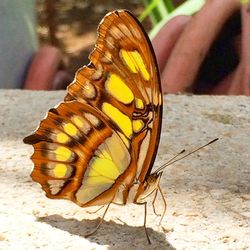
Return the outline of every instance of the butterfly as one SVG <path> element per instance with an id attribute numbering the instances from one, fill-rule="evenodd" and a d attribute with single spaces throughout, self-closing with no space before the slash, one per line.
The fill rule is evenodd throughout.
<path id="1" fill-rule="evenodd" d="M 124 205 L 128 203 L 143 204 L 145 208 L 144 226 L 148 242 L 150 241 L 146 228 L 146 219 L 147 197 L 154 192 L 156 197 L 158 189 L 163 197 L 159 183 L 163 171 L 151 172 L 157 152 L 160 137 L 162 116 L 162 95 L 160 78 L 155 55 L 149 39 L 138 20 L 128 10 L 117 10 L 107 14 L 100 23 L 98 29 L 98 35 L 95 47 L 89 57 L 90 63 L 77 71 L 74 81 L 68 86 L 64 101 L 48 111 L 47 116 L 43 119 L 35 132 L 24 139 L 24 143 L 33 145 L 35 151 L 31 157 L 34 164 L 34 168 L 31 174 L 33 180 L 40 183 L 48 198 L 57 199 L 68 199 L 82 207 L 107 205 L 102 219 L 94 231 L 90 235 L 95 232 L 100 225 L 111 203 Z M 163 216 L 166 210 L 166 202 L 165 206 Z"/>

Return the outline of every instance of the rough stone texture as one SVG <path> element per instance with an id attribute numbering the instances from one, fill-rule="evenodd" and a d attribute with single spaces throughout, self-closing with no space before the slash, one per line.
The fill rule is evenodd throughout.
<path id="1" fill-rule="evenodd" d="M 122 206 L 111 205 L 103 224 L 96 234 L 86 239 L 84 235 L 92 229 L 96 224 L 103 211 L 92 214 L 86 213 L 97 208 L 81 208 L 69 201 L 47 199 L 38 184 L 31 181 L 30 174 L 32 167 L 32 162 L 28 159 L 32 153 L 32 147 L 22 143 L 22 138 L 34 130 L 49 108 L 53 106 L 63 98 L 65 92 L 33 92 L 13 90 L 5 91 L 1 90 L 0 95 L 1 133 L 0 152 L 0 249 L 134 249 L 250 249 L 250 115 L 250 97 L 196 96 L 171 95 L 165 97 L 161 142 L 155 166 L 159 166 L 185 147 L 188 151 L 205 143 L 214 138 L 219 137 L 219 141 L 191 156 L 170 166 L 165 170 L 161 181 L 161 185 L 168 204 L 168 210 L 163 222 L 163 227 L 158 226 L 159 219 L 153 213 L 151 205 L 148 206 L 148 230 L 153 244 L 148 246 L 142 226 L 143 218 L 143 206 L 132 205 Z M 159 198 L 157 202 L 157 210 L 162 211 L 162 202 Z"/>

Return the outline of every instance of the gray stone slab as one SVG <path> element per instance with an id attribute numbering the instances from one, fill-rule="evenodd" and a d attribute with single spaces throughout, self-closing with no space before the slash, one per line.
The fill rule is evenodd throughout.
<path id="1" fill-rule="evenodd" d="M 219 137 L 219 141 L 191 156 L 170 166 L 165 170 L 161 182 L 161 186 L 168 205 L 167 213 L 163 221 L 163 227 L 158 226 L 159 218 L 154 215 L 150 204 L 148 211 L 148 230 L 153 244 L 148 246 L 142 226 L 143 218 L 143 206 L 132 205 L 122 206 L 111 205 L 103 224 L 96 234 L 87 239 L 83 236 L 92 229 L 97 223 L 102 211 L 92 214 L 86 213 L 97 208 L 81 208 L 69 201 L 47 199 L 38 184 L 32 182 L 29 175 L 32 169 L 32 163 L 29 158 L 32 153 L 32 147 L 22 143 L 22 138 L 32 132 L 49 109 L 62 100 L 65 92 L 38 92 L 11 90 L 0 90 L 0 126 L 1 130 L 0 137 L 0 249 L 158 249 L 249 249 L 250 241 L 250 98 L 241 96 L 236 97 L 222 96 L 196 96 L 174 95 L 165 96 L 161 141 L 155 166 L 159 166 L 184 148 L 189 151 L 205 143 L 214 138 Z M 160 213 L 163 208 L 162 201 L 158 198 L 157 209 Z"/>

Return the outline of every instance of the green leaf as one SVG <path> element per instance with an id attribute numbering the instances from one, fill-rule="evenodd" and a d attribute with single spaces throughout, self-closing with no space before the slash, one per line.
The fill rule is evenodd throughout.
<path id="1" fill-rule="evenodd" d="M 149 4 L 147 4 L 145 0 L 144 3 L 147 6 L 140 16 L 138 18 L 141 23 L 148 15 L 152 13 L 152 10 L 156 7 L 160 0 L 154 0 Z"/>
<path id="2" fill-rule="evenodd" d="M 172 18 L 178 15 L 191 15 L 198 11 L 203 6 L 206 1 L 204 0 L 187 0 L 187 1 L 178 7 L 172 12 L 164 17 L 159 23 L 155 25 L 155 27 L 151 30 L 149 35 L 150 39 L 153 39 L 162 27 Z"/>

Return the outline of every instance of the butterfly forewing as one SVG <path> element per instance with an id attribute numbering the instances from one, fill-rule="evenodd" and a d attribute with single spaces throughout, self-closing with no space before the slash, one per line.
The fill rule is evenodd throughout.
<path id="1" fill-rule="evenodd" d="M 25 139 L 26 143 L 33 144 L 35 152 L 32 157 L 35 167 L 32 173 L 32 178 L 41 184 L 49 198 L 64 198 L 69 199 L 82 206 L 106 204 L 112 201 L 121 204 L 125 204 L 130 189 L 136 179 L 142 182 L 150 172 L 157 150 L 160 132 L 162 101 L 159 76 L 155 58 L 150 42 L 136 19 L 128 11 L 115 11 L 105 16 L 98 28 L 98 38 L 94 50 L 90 56 L 90 64 L 78 70 L 74 81 L 68 88 L 68 93 L 65 98 L 65 102 L 50 111 L 35 133 Z"/>

